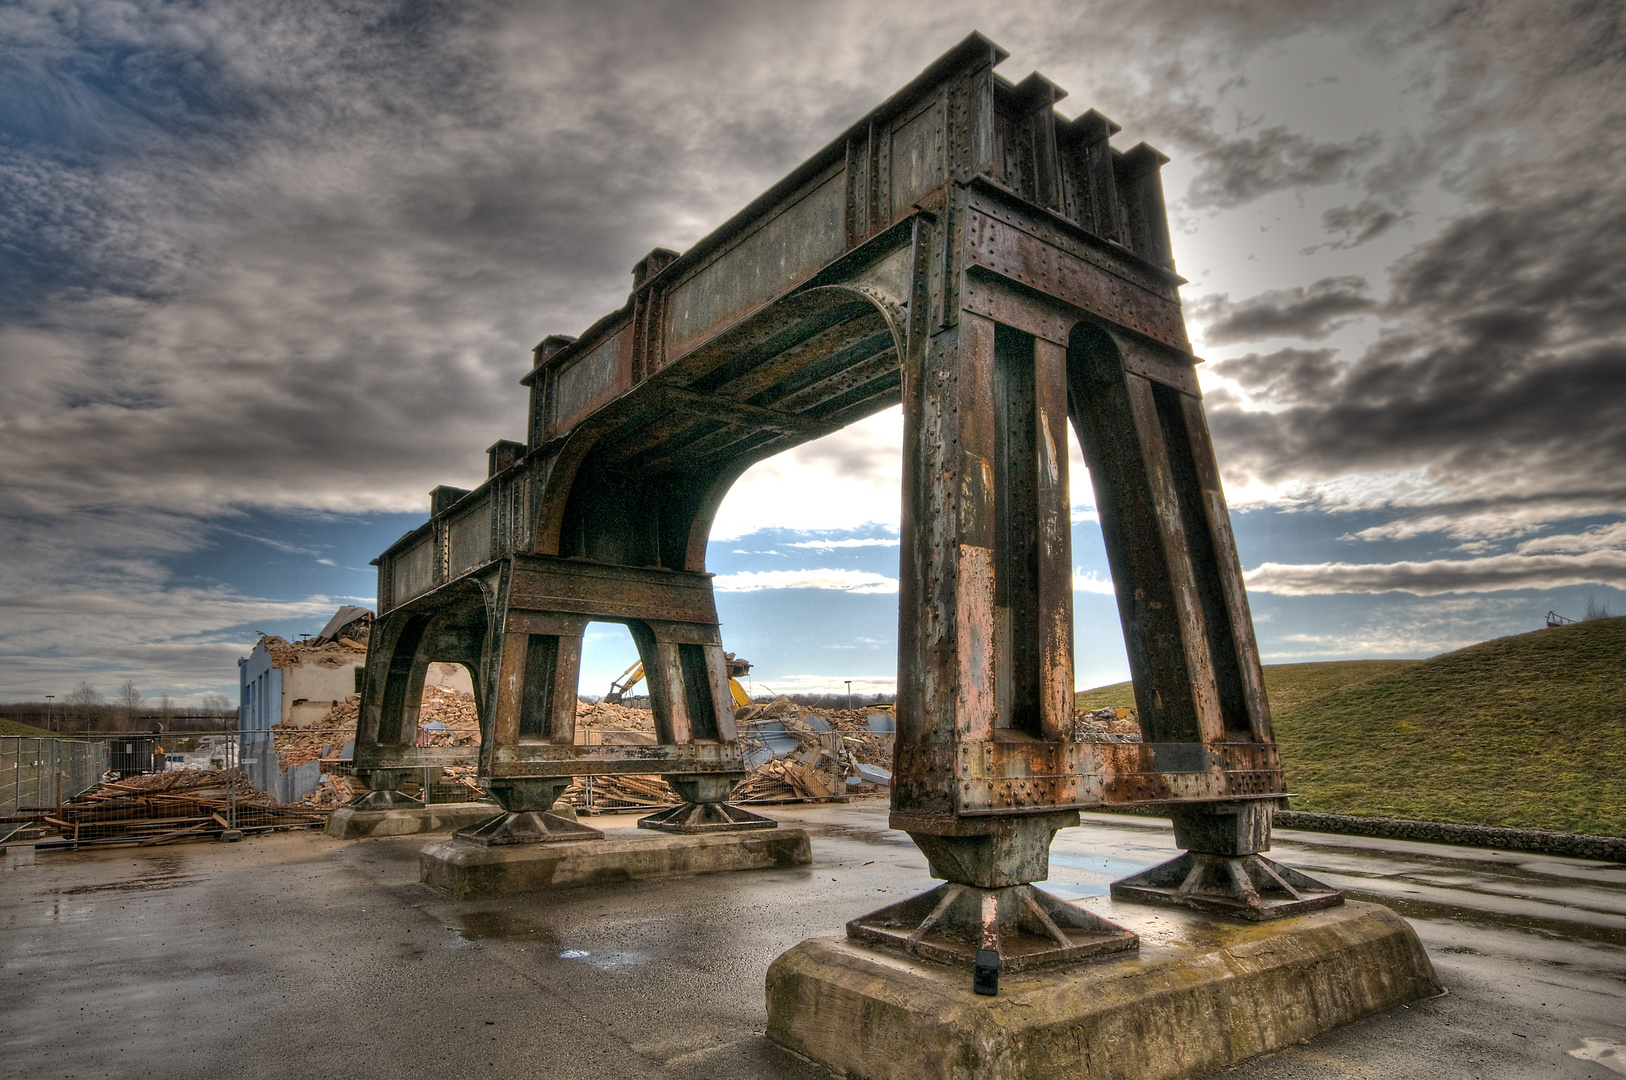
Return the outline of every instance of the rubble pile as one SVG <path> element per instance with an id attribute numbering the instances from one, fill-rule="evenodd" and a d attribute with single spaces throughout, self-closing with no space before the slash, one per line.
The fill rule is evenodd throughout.
<path id="1" fill-rule="evenodd" d="M 871 730 L 868 718 L 874 709 L 831 710 L 802 707 L 783 697 L 737 710 L 735 717 L 747 757 L 756 767 L 735 790 L 734 801 L 757 802 L 816 800 L 883 790 L 893 758 L 893 735 Z M 478 712 L 472 695 L 437 686 L 425 687 L 419 714 L 420 746 L 467 746 L 472 754 L 470 764 L 446 767 L 437 788 L 459 784 L 469 787 L 469 799 L 483 799 L 472 757 L 479 743 Z M 678 795 L 660 775 L 615 775 L 576 778 L 560 797 L 563 802 L 585 812 L 647 811 L 679 803 Z M 345 744 L 354 741 L 360 695 L 350 695 L 311 729 L 275 728 L 276 747 L 283 770 L 310 761 L 337 762 Z M 652 711 L 602 701 L 578 703 L 576 741 L 580 744 L 624 743 L 651 744 L 657 741 Z M 305 802 L 315 810 L 342 806 L 363 790 L 355 779 L 324 771 L 320 786 Z"/>
<path id="2" fill-rule="evenodd" d="M 875 710 L 835 710 L 804 708 L 782 696 L 769 703 L 744 707 L 736 711 L 736 721 L 748 761 L 771 752 L 734 792 L 734 800 L 743 803 L 798 801 L 876 792 L 891 773 L 893 735 L 871 731 L 867 717 Z"/>
<path id="3" fill-rule="evenodd" d="M 333 640 L 311 640 L 291 642 L 277 635 L 263 635 L 262 643 L 274 666 L 284 668 L 292 668 L 301 658 L 314 659 L 320 664 L 324 659 L 332 662 L 326 666 L 335 666 L 365 657 L 367 647 L 365 643 L 348 638 Z"/>
<path id="4" fill-rule="evenodd" d="M 366 789 L 358 779 L 331 773 L 323 773 L 316 790 L 305 798 L 302 803 L 314 809 L 326 811 L 339 808 L 358 796 L 365 793 Z"/>
<path id="5" fill-rule="evenodd" d="M 1135 710 L 1131 708 L 1103 708 L 1092 712 L 1081 712 L 1075 715 L 1072 736 L 1074 742 L 1126 743 L 1137 743 L 1141 741 L 1141 734 Z"/>
<path id="6" fill-rule="evenodd" d="M 280 767 L 283 771 L 310 761 L 336 758 L 346 743 L 353 742 L 359 713 L 360 694 L 351 694 L 327 713 L 315 727 L 299 728 L 280 725 L 272 730 Z M 419 711 L 420 746 L 468 746 L 473 751 L 479 744 L 478 710 L 473 695 L 439 686 L 427 686 L 424 690 Z"/>
<path id="7" fill-rule="evenodd" d="M 609 731 L 623 731 L 654 732 L 653 713 L 647 709 L 634 708 L 601 700 L 597 703 L 577 702 L 577 722 L 578 732 L 585 728 Z"/>
<path id="8" fill-rule="evenodd" d="M 427 686 L 423 692 L 419 713 L 420 732 L 427 736 L 421 744 L 428 746 L 479 744 L 479 723 L 478 710 L 473 695 L 438 686 Z M 447 732 L 424 732 L 425 726 L 440 724 L 451 730 Z"/>
<path id="9" fill-rule="evenodd" d="M 302 808 L 280 806 L 252 785 L 240 770 L 217 771 L 188 769 L 105 781 L 58 806 L 18 808 L 24 814 L 52 828 L 75 846 L 126 844 L 155 846 L 186 839 L 218 837 L 229 828 L 248 833 L 308 827 L 324 822 L 325 815 Z"/>

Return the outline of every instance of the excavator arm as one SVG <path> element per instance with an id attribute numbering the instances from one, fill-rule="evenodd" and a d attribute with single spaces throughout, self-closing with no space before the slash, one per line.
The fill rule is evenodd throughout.
<path id="1" fill-rule="evenodd" d="M 624 670 L 613 682 L 604 700 L 609 703 L 619 705 L 627 692 L 645 677 L 642 661 L 637 661 Z M 732 654 L 725 654 L 728 667 L 728 681 L 731 696 L 737 708 L 751 705 L 751 699 L 736 677 L 750 671 L 750 662 L 735 658 Z"/>

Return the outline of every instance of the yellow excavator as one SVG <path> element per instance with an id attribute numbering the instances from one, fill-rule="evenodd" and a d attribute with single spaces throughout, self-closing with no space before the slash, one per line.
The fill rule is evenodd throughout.
<path id="1" fill-rule="evenodd" d="M 737 679 L 747 675 L 751 668 L 751 663 L 730 653 L 724 654 L 730 692 L 737 708 L 752 705 L 751 699 Z M 645 677 L 642 661 L 636 661 L 625 670 L 613 682 L 603 701 L 618 706 L 627 692 Z"/>

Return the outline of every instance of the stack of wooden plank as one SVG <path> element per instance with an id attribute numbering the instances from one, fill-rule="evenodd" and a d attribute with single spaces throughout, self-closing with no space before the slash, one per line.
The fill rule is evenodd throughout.
<path id="1" fill-rule="evenodd" d="M 643 811 L 676 805 L 682 801 L 668 783 L 660 775 L 626 775 L 619 774 L 575 778 L 560 799 L 580 811 L 604 813 Z"/>
<path id="2" fill-rule="evenodd" d="M 280 806 L 250 784 L 246 775 L 236 769 L 226 771 L 186 770 L 130 777 L 122 780 L 104 782 L 61 805 L 19 808 L 17 820 L 27 817 L 55 829 L 75 846 L 114 844 L 160 845 L 183 839 L 218 837 L 230 827 L 245 833 L 307 827 L 323 823 L 326 815 L 306 809 Z"/>

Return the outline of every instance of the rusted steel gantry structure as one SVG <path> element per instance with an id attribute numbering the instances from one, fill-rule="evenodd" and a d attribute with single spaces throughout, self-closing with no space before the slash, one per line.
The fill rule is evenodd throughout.
<path id="1" fill-rule="evenodd" d="M 853 935 L 927 954 L 1037 963 L 1134 945 L 1132 935 L 1080 920 L 1028 884 L 1045 878 L 1050 837 L 1091 806 L 1161 803 L 1175 814 L 1182 861 L 1119 884 L 1119 895 L 1207 904 L 1258 916 L 1337 901 L 1337 894 L 1257 857 L 1268 844 L 1270 807 L 1284 791 L 1247 603 L 1179 302 L 1155 149 L 1111 147 L 1117 126 L 1093 110 L 1069 120 L 1053 108 L 1065 92 L 1036 72 L 1015 85 L 993 71 L 1006 53 L 976 34 L 683 255 L 657 248 L 636 265 L 629 301 L 576 337 L 548 336 L 534 352 L 528 440 L 492 446 L 489 479 L 475 491 L 436 489 L 431 520 L 384 552 L 355 760 L 384 803 L 398 768 L 412 762 L 413 709 L 428 662 L 461 661 L 473 672 L 482 711 L 481 777 L 510 813 L 482 828 L 488 842 L 569 836 L 545 811 L 572 774 L 664 772 L 690 804 L 660 825 L 691 828 L 772 825 L 726 804 L 742 771 L 705 553 L 713 516 L 732 483 L 751 464 L 900 402 L 905 416 L 897 746 L 892 823 L 912 835 L 946 885 L 926 897 L 853 923 Z M 1143 742 L 1073 740 L 1073 626 L 1066 425 L 1075 425 L 1093 477 L 1132 669 Z M 573 731 L 581 634 L 593 618 L 628 624 L 648 673 L 659 746 L 575 746 Z"/>

